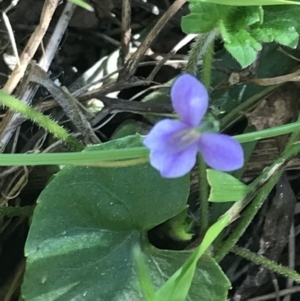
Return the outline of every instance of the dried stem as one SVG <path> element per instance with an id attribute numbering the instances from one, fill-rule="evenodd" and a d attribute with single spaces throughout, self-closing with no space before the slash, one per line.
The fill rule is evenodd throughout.
<path id="1" fill-rule="evenodd" d="M 16 65 L 13 71 L 3 89 L 4 92 L 11 94 L 14 90 L 23 76 L 28 65 L 31 60 L 35 54 L 47 30 L 53 15 L 58 4 L 60 0 L 46 0 L 41 14 L 40 23 L 37 27 L 23 51 L 20 57 L 20 65 Z"/>
<path id="2" fill-rule="evenodd" d="M 129 58 L 130 50 L 131 30 L 131 5 L 130 0 L 123 0 L 122 5 L 122 37 L 121 46 L 122 62 L 124 65 Z"/>
<path id="3" fill-rule="evenodd" d="M 132 57 L 127 63 L 124 68 L 120 73 L 120 79 L 125 80 L 129 79 L 135 72 L 141 59 L 149 48 L 151 44 L 165 25 L 183 5 L 186 1 L 187 0 L 176 0 L 169 8 L 165 13 L 158 21 L 152 29 L 148 35 L 139 47 Z"/>

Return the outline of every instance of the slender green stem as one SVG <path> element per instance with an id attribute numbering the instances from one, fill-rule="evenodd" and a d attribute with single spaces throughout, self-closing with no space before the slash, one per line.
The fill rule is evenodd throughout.
<path id="1" fill-rule="evenodd" d="M 54 135 L 69 145 L 73 150 L 78 151 L 83 150 L 84 146 L 64 129 L 64 128 L 60 126 L 53 120 L 32 108 L 28 105 L 24 103 L 12 96 L 0 90 L 0 103 L 17 112 L 25 116 L 29 119 L 35 122 L 40 126 L 41 126 Z"/>
<path id="2" fill-rule="evenodd" d="M 234 246 L 231 251 L 236 254 L 255 263 L 255 264 L 263 266 L 272 271 L 281 275 L 285 276 L 285 277 L 293 279 L 295 282 L 300 283 L 300 274 L 299 274 L 293 270 L 278 264 L 271 260 L 265 257 L 256 254 L 246 249 L 238 247 L 239 246 Z"/>
<path id="3" fill-rule="evenodd" d="M 198 63 L 199 61 L 207 51 L 208 47 L 210 47 L 212 42 L 214 41 L 219 34 L 218 30 L 214 29 L 206 33 L 202 33 L 197 35 L 194 41 L 191 46 L 191 48 L 188 54 L 188 61 L 185 70 L 187 72 L 196 75 L 198 72 Z"/>
<path id="4" fill-rule="evenodd" d="M 209 223 L 209 207 L 208 196 L 209 198 L 208 191 L 208 184 L 206 172 L 207 165 L 206 164 L 202 158 L 200 154 L 198 154 L 198 180 L 199 188 L 200 210 L 200 232 L 203 236 L 206 231 L 207 231 Z"/>
<path id="5" fill-rule="evenodd" d="M 198 157 L 198 178 L 200 206 L 200 230 L 202 236 L 207 231 L 209 223 L 209 212 L 208 191 L 209 187 L 206 175 L 206 170 L 207 166 L 199 153 Z M 212 67 L 214 48 L 214 41 L 213 38 L 208 46 L 203 58 L 202 75 L 202 82 L 209 91 L 211 81 Z"/>
<path id="6" fill-rule="evenodd" d="M 231 234 L 228 238 L 217 251 L 215 254 L 215 259 L 218 261 L 222 260 L 225 255 L 229 252 L 243 234 L 250 223 L 258 211 L 277 182 L 283 171 L 285 166 L 291 158 L 300 152 L 300 143 L 295 143 L 290 147 L 286 148 L 281 157 L 278 159 L 259 176 L 252 184 L 252 189 L 249 194 L 242 201 L 236 202 L 226 214 L 231 215 L 231 219 L 234 220 L 238 218 L 239 214 L 248 204 L 256 193 L 255 198 L 247 208 L 241 218 L 239 223 Z"/>
<path id="7" fill-rule="evenodd" d="M 106 161 L 134 159 L 147 156 L 149 154 L 149 150 L 144 147 L 136 147 L 132 148 L 86 152 L 61 153 L 33 154 L 0 154 L 0 166 L 9 166 L 32 165 L 82 165 L 97 166 L 102 161 Z M 272 137 L 276 136 L 300 131 L 300 122 L 296 122 L 289 124 L 255 132 L 234 136 L 239 142 L 243 143 Z M 66 131 L 55 124 L 66 133 L 68 137 L 72 137 Z M 1 101 L 1 90 L 0 92 L 0 103 Z M 47 122 L 49 120 L 45 115 Z"/>
<path id="8" fill-rule="evenodd" d="M 3 215 L 10 217 L 17 217 L 15 216 L 24 217 L 29 217 L 32 215 L 34 208 L 34 206 L 15 207 L 9 206 L 8 207 L 0 206 L 0 216 Z"/>
<path id="9" fill-rule="evenodd" d="M 211 84 L 212 65 L 213 60 L 214 48 L 214 40 L 211 40 L 203 57 L 202 74 L 201 78 L 202 82 L 207 89 L 209 89 Z"/>
<path id="10" fill-rule="evenodd" d="M 294 143 L 298 141 L 299 141 L 300 137 L 300 130 L 298 131 L 296 131 L 292 133 L 288 142 L 285 148 L 286 150 L 290 148 L 292 145 Z M 300 125 L 300 116 L 299 114 L 297 121 L 297 123 L 299 123 Z"/>
<path id="11" fill-rule="evenodd" d="M 0 166 L 38 165 L 57 165 L 61 164 L 66 165 L 82 165 L 86 164 L 90 165 L 93 164 L 97 165 L 97 162 L 102 161 L 107 161 L 131 159 L 148 156 L 149 152 L 145 147 L 137 147 L 135 148 L 119 149 L 88 152 L 84 153 L 78 152 L 69 153 L 35 154 L 0 154 Z M 233 137 L 242 143 L 268 138 L 293 132 L 300 131 L 300 122 L 296 122 L 289 124 L 255 132 L 235 136 Z"/>
<path id="12" fill-rule="evenodd" d="M 220 248 L 216 252 L 214 257 L 217 262 L 221 261 L 227 254 L 237 242 L 243 234 L 262 205 L 266 199 L 268 195 L 276 184 L 283 171 L 281 170 L 262 188 L 246 210 L 245 211 L 238 224 L 235 228 L 231 235 L 228 237 L 226 241 L 222 243 Z M 239 208 L 239 213 L 242 208 Z"/>
<path id="13" fill-rule="evenodd" d="M 216 238 L 224 228 L 228 225 L 229 221 L 229 216 L 224 215 L 210 227 L 204 237 L 202 242 L 191 254 L 185 261 L 181 267 L 172 275 L 156 293 L 157 298 L 159 301 L 164 300 L 174 300 L 174 294 L 176 300 L 185 300 L 194 276 L 195 269 L 198 261 L 211 245 Z M 167 298 L 166 295 L 171 297 L 171 293 L 173 298 Z"/>
<path id="14" fill-rule="evenodd" d="M 100 162 L 107 161 L 122 160 L 135 159 L 144 157 L 148 156 L 149 152 L 148 148 L 140 147 L 132 148 L 117 149 L 97 151 L 82 152 L 64 153 L 52 153 L 30 154 L 0 154 L 0 166 L 16 166 L 25 165 L 29 166 L 42 165 L 79 165 L 98 166 Z"/>
<path id="15" fill-rule="evenodd" d="M 290 133 L 300 131 L 300 122 L 298 121 L 296 122 L 276 127 L 263 130 L 244 134 L 234 136 L 234 138 L 238 140 L 241 143 L 260 140 Z"/>
<path id="16" fill-rule="evenodd" d="M 243 117 L 243 112 L 245 112 L 252 108 L 256 103 L 264 97 L 265 97 L 272 92 L 282 85 L 283 84 L 277 84 L 279 85 L 274 85 L 267 88 L 253 96 L 248 99 L 242 103 L 234 109 L 221 119 L 220 124 L 221 130 L 223 131 L 228 127 L 238 120 L 242 115 Z"/>

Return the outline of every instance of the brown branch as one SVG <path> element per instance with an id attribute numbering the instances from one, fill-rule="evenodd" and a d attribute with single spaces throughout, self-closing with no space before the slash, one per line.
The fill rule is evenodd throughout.
<path id="1" fill-rule="evenodd" d="M 44 4 L 41 16 L 39 25 L 38 25 L 24 49 L 21 55 L 20 60 L 20 65 L 16 65 L 13 71 L 3 89 L 4 92 L 11 94 L 14 90 L 23 76 L 28 65 L 35 54 L 47 30 L 55 10 L 60 0 L 46 0 Z"/>
<path id="2" fill-rule="evenodd" d="M 135 72 L 141 59 L 149 48 L 151 44 L 165 25 L 186 2 L 186 0 L 176 0 L 169 8 L 165 13 L 158 21 L 152 29 L 148 35 L 139 47 L 130 60 L 129 59 L 124 68 L 120 73 L 119 80 L 128 80 Z"/>
<path id="3" fill-rule="evenodd" d="M 129 58 L 130 52 L 131 28 L 131 5 L 130 0 L 123 0 L 122 7 L 122 38 L 121 45 L 122 61 L 124 65 Z"/>

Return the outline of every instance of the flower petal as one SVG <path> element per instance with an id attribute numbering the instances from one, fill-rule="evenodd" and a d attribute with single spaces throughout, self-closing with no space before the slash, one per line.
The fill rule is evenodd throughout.
<path id="1" fill-rule="evenodd" d="M 161 176 L 167 178 L 175 178 L 183 176 L 190 172 L 196 162 L 197 146 L 194 144 L 188 148 L 183 151 L 176 153 L 171 154 L 167 152 L 158 150 L 150 153 L 150 164 L 155 168 L 160 171 Z"/>
<path id="2" fill-rule="evenodd" d="M 229 136 L 224 134 L 214 133 L 206 133 L 202 134 L 198 141 L 198 148 L 202 155 L 205 162 L 211 167 L 218 170 L 223 171 L 232 171 L 238 169 L 242 167 L 244 163 L 244 156 L 243 149 L 239 142 L 233 138 Z"/>
<path id="3" fill-rule="evenodd" d="M 154 126 L 148 134 L 143 141 L 144 145 L 151 150 L 163 150 L 170 153 L 175 153 L 179 151 L 178 147 L 182 149 L 181 145 L 174 140 L 173 136 L 183 131 L 188 129 L 187 125 L 177 120 L 165 119 L 155 124 Z"/>
<path id="4" fill-rule="evenodd" d="M 208 106 L 208 94 L 206 89 L 204 85 L 195 77 L 189 74 L 185 74 L 178 77 L 171 89 L 171 97 L 174 110 L 177 112 L 183 122 L 193 127 L 198 126 L 201 120 L 205 114 L 207 110 Z"/>

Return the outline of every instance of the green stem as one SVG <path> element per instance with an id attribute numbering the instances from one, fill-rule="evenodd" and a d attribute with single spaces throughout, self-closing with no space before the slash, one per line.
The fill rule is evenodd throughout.
<path id="1" fill-rule="evenodd" d="M 192 43 L 191 48 L 188 54 L 188 61 L 186 66 L 185 71 L 192 74 L 197 75 L 198 71 L 198 63 L 199 61 L 207 51 L 208 47 L 210 47 L 212 42 L 216 39 L 219 34 L 219 32 L 215 29 L 206 33 L 202 33 L 197 35 L 194 42 Z"/>
<path id="2" fill-rule="evenodd" d="M 209 223 L 209 210 L 208 193 L 209 187 L 206 175 L 206 170 L 207 166 L 200 154 L 197 156 L 198 168 L 198 177 L 200 208 L 200 230 L 202 236 L 207 231 Z M 214 39 L 212 39 L 203 57 L 202 74 L 202 82 L 209 91 L 211 81 L 212 67 L 214 48 Z"/>
<path id="3" fill-rule="evenodd" d="M 220 249 L 217 250 L 214 257 L 217 262 L 221 261 L 224 258 L 237 242 L 243 234 L 262 205 L 273 188 L 276 184 L 283 171 L 282 170 L 276 174 L 269 182 L 265 184 L 263 188 L 262 188 L 246 210 L 245 211 L 238 224 L 235 228 L 231 235 L 228 237 L 226 241 L 222 243 Z M 242 209 L 242 207 L 238 209 L 239 213 Z"/>
<path id="4" fill-rule="evenodd" d="M 32 165 L 83 165 L 88 163 L 89 165 L 93 164 L 97 165 L 97 162 L 104 161 L 109 161 L 127 159 L 131 159 L 148 156 L 149 152 L 145 147 L 137 147 L 135 148 L 121 149 L 97 151 L 83 153 L 79 152 L 68 153 L 38 154 L 0 154 L 0 166 L 9 166 Z M 294 132 L 300 131 L 300 122 L 296 122 L 289 124 L 255 132 L 235 136 L 233 137 L 242 143 L 263 139 Z"/>
<path id="5" fill-rule="evenodd" d="M 255 263 L 255 264 L 263 266 L 270 270 L 286 277 L 289 278 L 293 279 L 295 282 L 300 283 L 300 274 L 296 273 L 295 271 L 283 266 L 278 264 L 271 260 L 265 257 L 253 253 L 246 249 L 238 247 L 239 246 L 234 246 L 231 251 L 236 254 Z"/>
<path id="6" fill-rule="evenodd" d="M 283 171 L 285 166 L 289 161 L 289 160 L 300 152 L 300 143 L 294 143 L 290 148 L 286 148 L 281 157 L 275 161 L 272 165 L 265 170 L 262 175 L 257 178 L 251 185 L 252 189 L 248 195 L 244 199 L 240 201 L 235 203 L 226 214 L 230 214 L 232 221 L 238 218 L 239 214 L 248 204 L 256 193 L 258 190 L 258 192 L 254 199 L 251 203 L 247 208 L 241 218 L 239 223 L 231 234 L 218 250 L 215 254 L 216 261 L 221 261 L 224 257 L 233 247 L 237 242 L 253 219 L 271 191 L 276 184 Z"/>
<path id="7" fill-rule="evenodd" d="M 240 142 L 241 143 L 260 140 L 273 137 L 282 135 L 294 132 L 300 131 L 300 122 L 298 121 L 296 122 L 276 127 L 263 130 L 244 134 L 234 136 L 234 138 Z"/>
<path id="8" fill-rule="evenodd" d="M 81 152 L 65 153 L 52 153 L 30 154 L 0 154 L 0 166 L 16 166 L 25 165 L 29 166 L 42 165 L 79 165 L 98 166 L 99 162 L 108 161 L 120 160 L 135 159 L 148 156 L 149 152 L 148 148 L 142 147 L 138 147 L 132 148 L 117 149 L 97 151 Z"/>
<path id="9" fill-rule="evenodd" d="M 200 210 L 200 232 L 202 236 L 206 232 L 208 228 L 209 222 L 209 215 L 208 188 L 208 184 L 206 172 L 207 165 L 206 164 L 202 158 L 200 154 L 198 154 L 198 180 L 199 188 Z"/>
<path id="10" fill-rule="evenodd" d="M 97 166 L 102 161 L 106 161 L 134 159 L 147 156 L 149 154 L 149 150 L 144 147 L 136 147 L 134 148 L 120 149 L 85 152 L 62 153 L 32 154 L 0 154 L 0 166 L 4 166 L 37 165 L 82 165 Z M 233 137 L 242 143 L 268 138 L 276 136 L 300 131 L 300 122 L 296 122 L 289 124 L 255 132 L 235 136 Z M 72 137 L 65 130 L 61 128 L 55 123 L 53 123 L 67 135 L 64 137 Z M 54 122 L 45 116 L 48 123 L 49 121 Z M 0 92 L 0 99 L 1 97 L 1 90 Z M 296 136 L 294 136 L 293 141 Z M 76 143 L 78 143 L 76 139 Z"/>
<path id="11" fill-rule="evenodd" d="M 40 126 L 41 126 L 58 138 L 68 144 L 72 149 L 76 151 L 80 151 L 84 149 L 84 146 L 64 129 L 55 122 L 48 117 L 30 107 L 30 106 L 26 104 L 12 96 L 0 90 L 0 103 L 13 110 L 25 116 L 29 119 L 35 122 Z"/>
<path id="12" fill-rule="evenodd" d="M 298 131 L 296 131 L 292 133 L 288 142 L 285 148 L 286 150 L 290 148 L 292 145 L 293 144 L 298 141 L 299 141 L 300 137 L 300 130 Z M 299 114 L 297 121 L 297 123 L 299 123 L 300 125 L 300 116 Z"/>
<path id="13" fill-rule="evenodd" d="M 15 207 L 9 206 L 8 207 L 0 206 L 0 216 L 3 215 L 10 217 L 17 217 L 15 216 L 22 217 L 29 217 L 32 215 L 34 208 L 34 206 Z"/>
<path id="14" fill-rule="evenodd" d="M 210 88 L 211 82 L 212 66 L 214 50 L 214 40 L 211 40 L 210 44 L 209 44 L 205 53 L 203 57 L 203 61 L 202 70 L 201 80 L 205 87 L 208 89 Z"/>
<path id="15" fill-rule="evenodd" d="M 265 97 L 272 92 L 282 85 L 283 84 L 277 84 L 279 85 L 274 85 L 267 88 L 246 100 L 234 109 L 221 119 L 220 124 L 221 130 L 223 131 L 238 120 L 242 115 L 243 117 L 243 113 L 248 111 L 250 109 L 260 100 L 264 97 Z"/>

